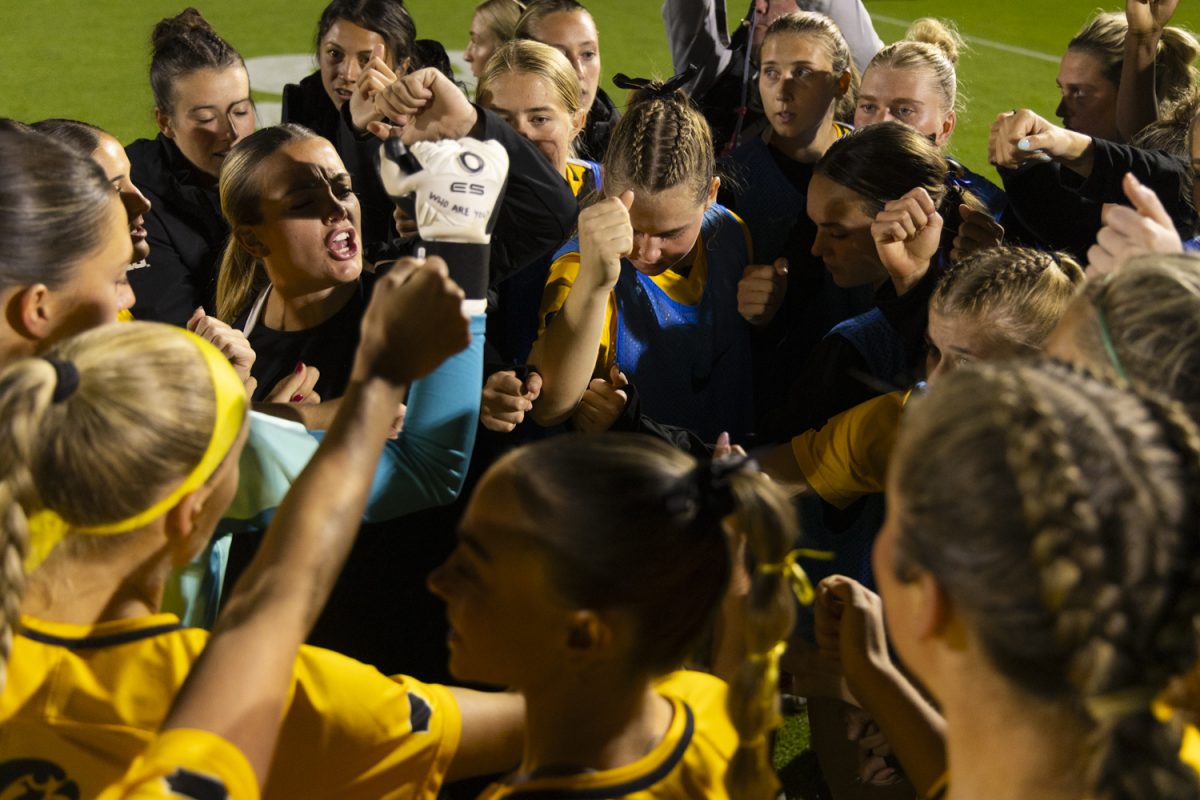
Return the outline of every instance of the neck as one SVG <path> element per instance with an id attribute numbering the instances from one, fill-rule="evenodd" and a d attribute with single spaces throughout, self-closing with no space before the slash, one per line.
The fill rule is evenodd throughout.
<path id="1" fill-rule="evenodd" d="M 822 120 L 815 130 L 806 132 L 794 137 L 783 137 L 773 131 L 770 136 L 769 144 L 772 148 L 786 157 L 800 163 L 814 163 L 820 159 L 837 138 L 836 131 L 833 125 L 833 108 Z"/>
<path id="2" fill-rule="evenodd" d="M 344 307 L 357 289 L 357 281 L 301 293 L 292 293 L 285 287 L 274 285 L 263 310 L 262 321 L 270 329 L 285 331 L 298 331 L 314 327 L 328 320 Z"/>
<path id="3" fill-rule="evenodd" d="M 654 691 L 648 679 L 618 685 L 603 679 L 599 681 L 566 681 L 547 689 L 525 692 L 527 715 L 524 753 L 519 773 L 528 776 L 539 770 L 608 770 L 632 763 L 646 755 L 662 738 L 671 723 L 672 709 L 669 702 Z"/>
<path id="4" fill-rule="evenodd" d="M 159 613 L 166 581 L 172 566 L 165 543 L 144 531 L 120 535 L 129 538 L 114 547 L 87 548 L 86 556 L 67 552 L 70 542 L 63 541 L 30 577 L 28 590 L 21 611 L 37 618 L 72 624 L 89 625 L 107 621 L 142 617 Z"/>
<path id="5" fill-rule="evenodd" d="M 939 700 L 943 700 L 947 734 L 947 762 L 950 781 L 947 800 L 1024 800 L 1033 796 L 1043 800 L 1076 800 L 1087 795 L 1084 776 L 1085 766 L 1079 763 L 1085 748 L 1087 727 L 1079 718 L 1056 703 L 1048 703 L 1019 690 L 989 669 L 985 675 L 974 669 L 969 677 L 951 678 L 948 685 L 939 686 Z M 1003 755 L 998 757 L 995 731 L 1004 731 Z"/>

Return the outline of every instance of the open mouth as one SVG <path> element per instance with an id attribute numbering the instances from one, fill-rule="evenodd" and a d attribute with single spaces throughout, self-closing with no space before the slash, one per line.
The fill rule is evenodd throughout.
<path id="1" fill-rule="evenodd" d="M 351 89 L 343 88 L 335 88 L 334 93 L 340 101 L 346 102 L 351 98 L 353 93 Z"/>
<path id="2" fill-rule="evenodd" d="M 144 241 L 147 237 L 147 232 L 140 217 L 130 225 L 130 232 L 131 238 L 135 241 Z"/>
<path id="3" fill-rule="evenodd" d="M 330 233 L 326 238 L 325 243 L 327 251 L 334 259 L 341 261 L 351 260 L 359 254 L 356 231 L 352 228 L 344 228 Z"/>

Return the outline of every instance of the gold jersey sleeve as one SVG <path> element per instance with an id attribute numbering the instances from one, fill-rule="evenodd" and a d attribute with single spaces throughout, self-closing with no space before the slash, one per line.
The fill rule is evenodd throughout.
<path id="1" fill-rule="evenodd" d="M 102 792 L 97 800 L 258 800 L 260 793 L 257 779 L 249 763 L 239 749 L 218 735 L 206 731 L 183 729 L 174 729 L 161 734 L 151 744 L 145 753 L 136 760 L 122 779 Z"/>

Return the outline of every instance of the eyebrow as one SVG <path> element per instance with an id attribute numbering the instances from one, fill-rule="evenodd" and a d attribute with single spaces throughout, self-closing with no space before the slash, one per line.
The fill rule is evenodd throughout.
<path id="1" fill-rule="evenodd" d="M 200 105 L 189 108 L 189 112 L 192 112 L 202 110 L 210 110 L 219 111 L 220 107 L 213 104 L 208 104 L 204 105 Z M 230 107 L 244 103 L 251 102 L 251 98 L 248 96 L 238 100 L 231 104 Z"/>
<path id="2" fill-rule="evenodd" d="M 303 183 L 290 184 L 285 193 L 286 196 L 320 187 L 324 184 L 332 184 L 336 183 L 349 182 L 351 178 L 348 172 L 329 173 L 321 172 L 319 176 L 321 180 L 316 180 L 311 172 L 305 171 L 304 178 L 310 179 Z"/>
<path id="3" fill-rule="evenodd" d="M 481 544 L 477 538 L 460 528 L 458 532 L 458 538 L 460 543 L 469 550 L 473 552 L 479 559 L 486 563 L 491 563 L 492 559 L 491 555 L 487 549 Z"/>

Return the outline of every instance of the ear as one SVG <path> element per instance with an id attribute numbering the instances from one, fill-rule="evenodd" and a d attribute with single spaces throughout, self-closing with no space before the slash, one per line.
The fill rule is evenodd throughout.
<path id="1" fill-rule="evenodd" d="M 592 662 L 608 654 L 614 642 L 614 633 L 611 623 L 594 610 L 579 610 L 571 613 L 568 619 L 565 647 L 568 660 L 575 662 Z"/>
<path id="2" fill-rule="evenodd" d="M 197 525 L 198 520 L 212 491 L 212 487 L 207 483 L 194 491 L 186 495 L 164 515 L 164 530 L 174 565 L 178 567 L 187 564 L 200 552 L 208 541 L 211 532 Z"/>
<path id="3" fill-rule="evenodd" d="M 715 203 L 721 183 L 720 176 L 714 176 L 711 182 L 707 198 L 705 204 L 706 210 Z"/>
<path id="4" fill-rule="evenodd" d="M 952 110 L 944 118 L 939 132 L 935 139 L 935 143 L 940 147 L 949 139 L 955 128 L 956 124 L 956 112 Z"/>
<path id="5" fill-rule="evenodd" d="M 156 122 L 161 133 L 169 139 L 175 139 L 175 133 L 171 124 L 171 119 L 169 115 L 163 112 L 160 108 L 156 107 L 154 112 Z"/>
<path id="6" fill-rule="evenodd" d="M 846 70 L 838 79 L 838 88 L 836 94 L 838 98 L 842 97 L 849 91 L 852 75 L 850 70 Z"/>
<path id="7" fill-rule="evenodd" d="M 588 114 L 588 110 L 584 109 L 580 109 L 573 117 L 572 121 L 571 136 L 572 140 L 585 128 Z"/>
<path id="8" fill-rule="evenodd" d="M 252 226 L 242 225 L 234 229 L 233 234 L 239 245 L 250 254 L 260 259 L 267 257 L 270 253 L 269 249 L 257 236 Z"/>
<path id="9" fill-rule="evenodd" d="M 914 612 L 915 631 L 918 639 L 946 638 L 947 631 L 956 626 L 952 624 L 957 618 L 956 605 L 930 572 L 922 571 L 914 580 L 910 588 L 917 594 Z"/>
<path id="10" fill-rule="evenodd" d="M 12 297 L 6 309 L 7 322 L 23 337 L 37 341 L 48 339 L 58 321 L 53 293 L 48 286 L 39 283 L 19 289 Z"/>

